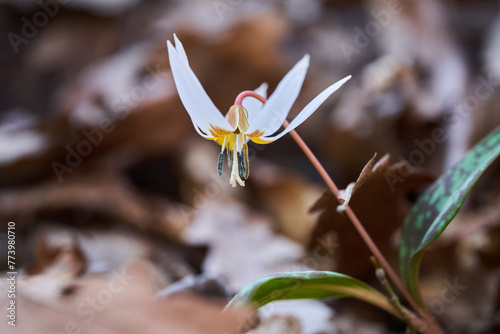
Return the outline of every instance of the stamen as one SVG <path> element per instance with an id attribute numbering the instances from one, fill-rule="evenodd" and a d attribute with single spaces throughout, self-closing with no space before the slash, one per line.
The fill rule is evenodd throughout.
<path id="1" fill-rule="evenodd" d="M 227 139 L 228 136 L 226 136 L 228 135 L 224 136 L 223 142 L 221 146 L 221 153 L 223 153 L 226 147 Z"/>
<path id="2" fill-rule="evenodd" d="M 233 144 L 233 148 L 231 152 L 232 157 L 231 162 L 232 167 L 231 174 L 230 182 L 233 187 L 237 186 L 236 185 L 236 176 L 238 172 L 238 166 L 236 162 L 234 161 L 233 161 L 236 156 L 237 158 L 236 147 L 236 140 L 234 140 Z"/>
<path id="3" fill-rule="evenodd" d="M 224 155 L 227 149 L 227 159 L 228 166 L 231 170 L 230 183 L 234 188 L 237 182 L 241 186 L 245 186 L 245 181 L 249 176 L 249 167 L 248 146 L 246 142 L 247 136 L 238 131 L 224 136 L 221 147 L 220 153 L 218 157 L 217 170 L 220 177 L 223 171 Z M 246 111 L 242 109 L 244 113 Z M 246 114 L 242 116 L 246 116 Z"/>
<path id="4" fill-rule="evenodd" d="M 243 155 L 242 153 L 243 161 L 244 171 L 245 171 L 244 175 L 244 179 L 248 179 L 250 170 L 249 169 L 249 159 L 248 146 L 246 142 L 243 145 Z"/>
<path id="5" fill-rule="evenodd" d="M 224 152 L 226 147 L 227 139 L 228 136 L 224 136 L 223 142 L 221 146 L 221 151 L 218 157 L 217 170 L 220 177 L 222 174 L 223 166 Z"/>
<path id="6" fill-rule="evenodd" d="M 218 171 L 219 176 L 223 175 L 222 174 L 223 166 L 222 167 L 223 163 L 224 153 L 220 153 L 218 157 L 217 171 Z"/>
<path id="7" fill-rule="evenodd" d="M 233 157 L 233 153 L 232 151 L 228 149 L 228 153 L 227 151 L 228 157 L 228 167 L 231 168 L 232 168 Z"/>
<path id="8" fill-rule="evenodd" d="M 237 175 L 236 178 L 236 180 L 240 186 L 244 187 L 245 186 L 245 182 L 241 179 L 239 175 Z"/>
<path id="9" fill-rule="evenodd" d="M 244 162 L 244 158 L 242 154 L 238 153 L 239 172 L 239 174 L 240 178 L 245 179 L 246 179 L 245 174 L 246 176 L 246 171 Z"/>

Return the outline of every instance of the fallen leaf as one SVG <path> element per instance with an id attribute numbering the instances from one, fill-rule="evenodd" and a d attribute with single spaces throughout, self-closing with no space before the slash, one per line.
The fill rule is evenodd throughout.
<path id="1" fill-rule="evenodd" d="M 224 303 L 207 301 L 193 295 L 179 295 L 160 300 L 154 299 L 151 282 L 153 278 L 150 266 L 143 263 L 133 263 L 128 268 L 105 275 L 93 275 L 71 280 L 45 276 L 19 277 L 16 297 L 17 315 L 15 332 L 27 334 L 44 333 L 92 333 L 123 334 L 143 332 L 148 333 L 205 334 L 238 333 L 248 314 L 246 310 L 223 312 Z M 0 287 L 1 294 L 0 305 L 4 310 L 8 307 L 7 284 L 2 280 Z M 0 333 L 12 333 L 14 329 L 3 320 L 0 324 Z"/>
<path id="2" fill-rule="evenodd" d="M 369 161 L 361 173 L 353 189 L 350 203 L 351 207 L 383 254 L 390 260 L 398 259 L 394 245 L 391 241 L 394 233 L 401 225 L 411 204 L 407 198 L 409 192 L 433 180 L 428 174 L 410 166 L 405 160 L 389 165 L 390 156 L 386 154 L 375 164 L 375 156 Z M 333 254 L 337 259 L 338 263 L 336 268 L 328 268 L 360 279 L 373 277 L 374 270 L 369 260 L 371 254 L 359 235 L 346 216 L 337 212 L 338 200 L 332 193 L 326 191 L 311 209 L 312 212 L 321 212 L 310 239 L 309 249 L 314 249 L 332 230 L 337 236 L 338 246 Z"/>
<path id="3" fill-rule="evenodd" d="M 5 190 L 0 193 L 0 218 L 6 221 L 15 221 L 18 229 L 17 242 L 27 246 L 19 263 L 33 264 L 33 273 L 40 273 L 56 269 L 60 271 L 81 272 L 84 268 L 91 272 L 101 271 L 119 267 L 132 260 L 149 259 L 161 266 L 169 280 L 176 280 L 194 272 L 193 265 L 197 266 L 204 251 L 185 246 L 178 237 L 174 224 L 170 220 L 169 210 L 173 210 L 166 204 L 164 199 L 142 196 L 136 188 L 120 175 L 102 172 L 98 173 L 81 174 L 74 176 L 62 183 L 48 182 L 27 189 Z M 72 241 L 59 246 L 68 234 L 73 236 L 88 262 L 84 266 L 78 259 L 79 255 L 75 245 L 71 245 Z M 50 243 L 33 250 L 31 238 L 37 241 L 37 237 L 44 239 Z M 60 236 L 59 240 L 53 240 L 56 235 Z M 77 260 L 75 264 L 70 258 Z M 75 265 L 73 269 L 67 267 Z"/>
<path id="4" fill-rule="evenodd" d="M 53 230 L 51 234 L 46 233 L 39 236 L 36 246 L 35 253 L 35 259 L 28 271 L 30 275 L 42 274 L 59 275 L 64 275 L 70 277 L 76 277 L 84 272 L 87 266 L 87 259 L 82 251 L 78 242 L 74 236 L 61 230 Z"/>
<path id="5" fill-rule="evenodd" d="M 281 233 L 305 246 L 317 219 L 317 215 L 311 215 L 308 210 L 315 202 L 322 192 L 322 187 L 306 180 L 298 174 L 268 163 L 261 161 L 256 161 L 253 165 L 253 173 L 249 186 L 257 194 L 256 199 L 265 209 L 271 213 L 275 219 L 277 230 Z"/>
<path id="6" fill-rule="evenodd" d="M 321 333 L 333 333 L 335 327 L 333 322 L 331 321 L 335 314 L 335 311 L 321 300 L 301 299 L 303 300 L 285 300 L 272 302 L 260 308 L 259 313 L 263 323 L 277 317 L 282 319 L 285 317 L 291 317 L 299 321 L 301 331 L 300 333 L 308 334 Z M 293 328 L 298 331 L 294 324 Z M 281 333 L 288 333 L 286 330 Z"/>
<path id="7" fill-rule="evenodd" d="M 339 194 L 338 196 L 339 200 L 344 201 L 341 205 L 336 208 L 339 213 L 344 212 L 349 204 L 351 198 L 358 188 L 360 188 L 363 184 L 369 177 L 374 171 L 375 157 L 376 159 L 377 154 L 374 155 L 368 162 L 364 167 L 360 174 L 358 178 L 355 183 L 350 183 L 345 190 L 339 190 Z"/>
<path id="8" fill-rule="evenodd" d="M 253 214 L 237 201 L 228 197 L 228 195 L 221 195 L 208 201 L 204 207 L 198 209 L 192 222 L 185 232 L 186 243 L 193 245 L 203 245 L 208 247 L 208 252 L 202 266 L 203 271 L 206 277 L 219 279 L 224 282 L 229 293 L 235 293 L 249 284 L 265 275 L 280 271 L 289 271 L 300 266 L 299 261 L 302 257 L 304 252 L 300 245 L 285 237 L 273 232 L 270 220 L 265 216 Z"/>

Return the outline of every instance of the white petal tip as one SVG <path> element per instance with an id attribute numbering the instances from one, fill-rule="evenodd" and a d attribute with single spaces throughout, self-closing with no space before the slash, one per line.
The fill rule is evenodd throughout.
<path id="1" fill-rule="evenodd" d="M 267 83 L 263 83 L 253 91 L 263 96 L 264 97 L 268 96 L 267 95 L 268 84 Z"/>
<path id="2" fill-rule="evenodd" d="M 333 85 L 337 85 L 337 89 L 353 77 L 350 75 L 349 75 L 340 80 L 336 83 Z"/>
<path id="3" fill-rule="evenodd" d="M 179 43 L 181 46 L 182 44 L 175 33 L 172 35 L 174 36 L 174 40 L 176 44 L 177 47 Z"/>

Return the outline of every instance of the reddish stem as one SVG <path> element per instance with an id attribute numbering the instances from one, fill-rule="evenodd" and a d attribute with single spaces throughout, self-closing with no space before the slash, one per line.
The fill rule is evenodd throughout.
<path id="1" fill-rule="evenodd" d="M 407 290 L 400 278 L 380 251 L 366 230 L 349 205 L 348 205 L 345 212 L 352 223 L 372 253 L 377 259 L 387 274 L 410 304 L 420 315 L 425 321 L 429 328 L 432 333 L 439 334 L 444 334 L 444 332 L 427 311 L 422 309 Z M 295 130 L 291 130 L 290 134 L 312 163 L 319 173 L 332 193 L 338 198 L 339 190 L 322 165 L 307 145 L 298 134 Z M 268 100 L 253 91 L 244 91 L 239 94 L 235 100 L 235 105 L 242 105 L 242 102 L 245 97 L 253 97 L 264 103 Z M 283 124 L 285 128 L 290 124 L 285 120 Z"/>

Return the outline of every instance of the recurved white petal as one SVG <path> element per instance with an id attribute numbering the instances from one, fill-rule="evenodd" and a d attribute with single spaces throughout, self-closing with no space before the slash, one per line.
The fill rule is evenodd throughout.
<path id="1" fill-rule="evenodd" d="M 206 93 L 196 76 L 189 66 L 185 52 L 179 40 L 176 38 L 176 49 L 168 40 L 167 44 L 171 69 L 176 87 L 181 100 L 192 120 L 195 126 L 198 126 L 200 130 L 209 136 L 209 130 L 211 124 L 225 130 L 230 131 L 234 130 L 228 123 L 224 117 L 220 112 Z"/>
<path id="2" fill-rule="evenodd" d="M 309 103 L 294 119 L 282 132 L 277 135 L 273 136 L 266 136 L 262 138 L 265 140 L 274 141 L 280 138 L 298 126 L 303 122 L 316 111 L 319 106 L 332 94 L 337 90 L 346 82 L 352 77 L 349 75 L 330 86 L 322 92 Z"/>
<path id="3" fill-rule="evenodd" d="M 286 118 L 301 89 L 309 64 L 309 55 L 305 55 L 285 76 L 280 82 L 275 90 L 263 107 L 261 113 L 256 116 L 250 126 L 250 127 L 246 133 L 251 133 L 257 130 L 264 131 L 264 135 L 271 135 L 279 129 Z"/>
<path id="4" fill-rule="evenodd" d="M 250 125 L 251 125 L 255 117 L 260 114 L 261 110 L 262 112 L 263 103 L 256 99 L 256 98 L 251 97 L 247 97 L 245 98 L 244 98 L 242 103 L 243 107 L 247 110 L 248 114 L 248 118 Z M 268 84 L 266 83 L 261 84 L 258 88 L 254 90 L 254 92 L 264 97 L 265 98 L 267 98 L 267 92 Z"/>

